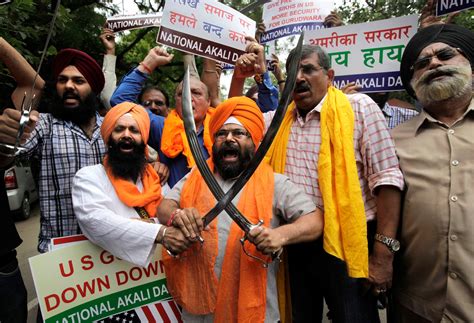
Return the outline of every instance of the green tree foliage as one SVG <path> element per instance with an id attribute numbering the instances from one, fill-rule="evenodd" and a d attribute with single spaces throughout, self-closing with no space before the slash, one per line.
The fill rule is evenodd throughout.
<path id="1" fill-rule="evenodd" d="M 44 79 L 51 80 L 50 63 L 55 54 L 62 48 L 75 48 L 83 50 L 93 57 L 101 64 L 104 50 L 98 38 L 107 17 L 121 13 L 122 9 L 113 5 L 111 0 L 62 0 L 52 37 L 47 52 L 46 60 L 40 73 Z M 0 36 L 4 38 L 24 56 L 34 68 L 38 66 L 57 0 L 15 0 L 11 3 L 0 7 Z M 132 68 L 137 65 L 156 44 L 156 38 L 159 28 L 147 28 L 120 34 L 117 40 L 117 75 L 119 79 Z M 169 50 L 176 55 L 173 63 L 161 69 L 152 75 L 150 83 L 162 85 L 172 97 L 176 84 L 182 77 L 183 71 L 181 53 Z M 15 83 L 4 66 L 0 62 L 0 103 L 1 107 L 8 105 L 10 92 L 15 88 Z M 141 13 L 147 13 L 161 11 L 166 0 L 133 0 Z M 222 2 L 239 11 L 255 1 L 247 0 L 222 0 Z M 261 21 L 261 5 L 247 15 L 257 21 Z M 201 65 L 201 59 L 197 58 L 198 70 Z"/>
<path id="2" fill-rule="evenodd" d="M 102 46 L 98 40 L 99 35 L 107 13 L 117 12 L 107 1 L 91 0 L 78 1 L 64 0 L 61 4 L 47 52 L 46 60 L 41 71 L 41 76 L 46 80 L 50 78 L 50 62 L 59 49 L 66 48 L 75 48 L 83 50 L 101 62 Z M 35 69 L 38 66 L 50 26 L 56 4 L 55 0 L 48 1 L 44 0 L 35 1 L 29 0 L 16 0 L 11 3 L 0 7 L 0 35 L 21 53 Z M 0 62 L 0 103 L 2 107 L 9 104 L 9 96 L 16 84 L 4 66 Z"/>

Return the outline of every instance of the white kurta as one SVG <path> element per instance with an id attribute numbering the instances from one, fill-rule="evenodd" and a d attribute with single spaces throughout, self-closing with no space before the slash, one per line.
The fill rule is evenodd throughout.
<path id="1" fill-rule="evenodd" d="M 135 209 L 127 206 L 120 200 L 107 176 L 102 164 L 81 168 L 76 174 L 73 180 L 72 191 L 73 208 L 82 232 L 90 241 L 108 251 L 115 256 L 140 266 L 146 266 L 155 252 L 155 240 L 161 225 L 139 221 L 139 216 Z M 140 178 L 136 184 L 140 192 L 143 188 Z"/>

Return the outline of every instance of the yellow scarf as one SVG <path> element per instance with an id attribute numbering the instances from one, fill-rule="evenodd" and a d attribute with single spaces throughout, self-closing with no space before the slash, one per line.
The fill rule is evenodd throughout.
<path id="1" fill-rule="evenodd" d="M 174 158 L 181 153 L 186 156 L 188 167 L 191 168 L 196 165 L 191 152 L 190 146 L 185 133 L 184 124 L 182 120 L 177 113 L 176 110 L 172 110 L 165 120 L 164 125 L 161 144 L 161 150 L 168 158 Z M 212 155 L 212 142 L 209 131 L 209 124 L 210 118 L 214 112 L 214 108 L 208 108 L 203 124 L 204 130 L 203 137 L 204 145 L 210 155 Z"/>
<path id="2" fill-rule="evenodd" d="M 318 169 L 319 187 L 322 195 L 324 206 L 324 247 L 325 251 L 346 262 L 349 276 L 356 278 L 368 277 L 368 253 L 367 230 L 365 211 L 355 160 L 353 139 L 354 127 L 354 112 L 345 94 L 331 86 L 328 91 L 320 113 L 321 143 L 318 161 Z M 284 118 L 281 126 L 267 154 L 266 158 L 273 167 L 275 172 L 284 173 L 286 158 L 286 149 L 294 114 L 295 105 L 292 101 Z"/>

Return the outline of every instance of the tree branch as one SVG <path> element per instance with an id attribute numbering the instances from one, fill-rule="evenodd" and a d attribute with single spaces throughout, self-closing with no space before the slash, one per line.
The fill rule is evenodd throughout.
<path id="1" fill-rule="evenodd" d="M 142 30 L 137 34 L 137 36 L 133 42 L 132 42 L 120 52 L 117 56 L 117 60 L 121 60 L 125 54 L 133 48 L 140 40 L 144 38 L 146 34 L 150 32 L 153 29 L 151 28 L 147 28 Z"/>

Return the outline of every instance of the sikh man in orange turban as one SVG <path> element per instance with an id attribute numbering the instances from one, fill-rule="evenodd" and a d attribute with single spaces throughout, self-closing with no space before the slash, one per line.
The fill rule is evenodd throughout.
<path id="1" fill-rule="evenodd" d="M 168 184 L 171 188 L 182 178 L 186 175 L 195 164 L 185 133 L 182 117 L 182 82 L 176 87 L 175 96 L 175 109 L 171 110 L 167 117 L 154 115 L 150 112 L 151 123 L 150 146 L 159 153 L 160 161 L 169 168 Z M 174 55 L 169 53 L 164 48 L 157 46 L 150 51 L 137 68 L 124 77 L 112 96 L 111 101 L 113 105 L 126 101 L 134 101 L 138 99 L 142 86 L 151 73 L 155 70 L 170 63 Z M 209 121 L 214 110 L 211 106 L 209 88 L 197 78 L 191 77 L 190 82 L 194 119 L 197 130 L 198 140 L 202 152 L 206 158 L 210 156 L 212 151 L 212 141 L 209 132 Z"/>
<path id="2" fill-rule="evenodd" d="M 190 242 L 179 229 L 165 226 L 158 223 L 155 216 L 157 208 L 162 200 L 160 180 L 152 166 L 146 162 L 148 152 L 146 146 L 149 137 L 150 121 L 148 114 L 142 106 L 128 102 L 124 102 L 111 109 L 105 117 L 100 131 L 107 148 L 107 152 L 102 164 L 85 167 L 78 171 L 73 181 L 72 196 L 74 211 L 82 231 L 89 240 L 120 258 L 140 266 L 146 266 L 155 250 L 156 243 L 166 244 L 170 248 L 178 252 L 183 250 L 189 246 Z"/>
<path id="3" fill-rule="evenodd" d="M 276 286 L 277 263 L 273 262 L 265 269 L 260 262 L 244 254 L 239 240 L 245 234 L 224 211 L 204 230 L 202 217 L 217 203 L 196 167 L 176 185 L 159 206 L 158 213 L 160 220 L 181 229 L 185 236 L 194 241 L 199 234 L 204 240 L 204 244 L 195 243 L 176 259 L 164 253 L 164 259 L 168 288 L 177 303 L 183 307 L 183 322 L 278 322 L 280 317 Z M 321 234 L 323 225 L 321 212 L 306 194 L 285 176 L 274 172 L 268 164 L 262 162 L 253 175 L 233 201 L 239 210 L 253 223 L 263 220 L 263 225 L 250 231 L 248 238 L 253 244 L 246 242 L 246 249 L 255 256 L 269 260 L 269 255 L 279 251 L 284 245 L 317 239 Z M 222 190 L 227 192 L 252 159 L 263 136 L 264 123 L 262 114 L 254 101 L 245 97 L 235 97 L 220 104 L 211 119 L 209 126 L 212 142 L 212 156 L 207 162 Z M 172 252 L 179 253 L 179 249 L 167 248 Z"/>

